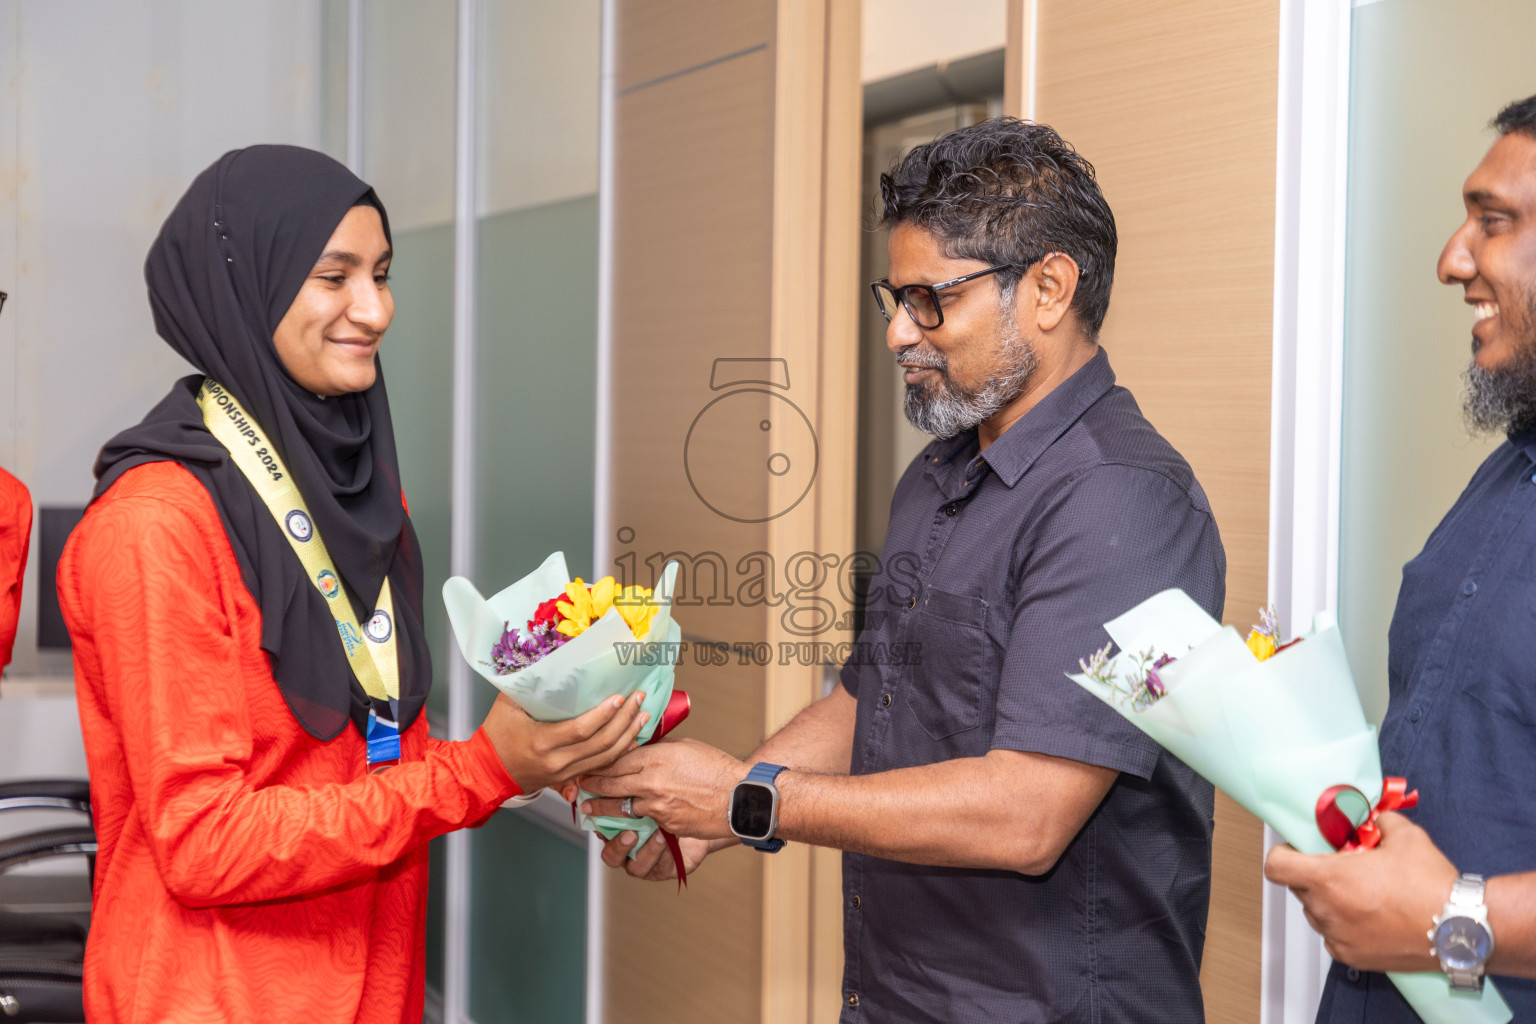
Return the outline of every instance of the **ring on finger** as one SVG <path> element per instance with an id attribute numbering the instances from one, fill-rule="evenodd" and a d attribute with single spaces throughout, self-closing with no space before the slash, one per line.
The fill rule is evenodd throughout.
<path id="1" fill-rule="evenodd" d="M 621 813 L 627 817 L 635 817 L 633 809 L 633 796 L 627 796 L 621 802 Z"/>

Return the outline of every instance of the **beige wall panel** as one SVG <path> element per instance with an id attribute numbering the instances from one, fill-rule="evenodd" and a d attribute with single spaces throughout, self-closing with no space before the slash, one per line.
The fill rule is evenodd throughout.
<path id="1" fill-rule="evenodd" d="M 860 278 L 862 125 L 861 6 L 860 0 L 832 0 L 827 18 L 823 237 L 822 250 L 822 330 L 819 431 L 826 483 L 818 492 L 818 514 L 824 549 L 848 556 L 855 546 L 858 373 L 860 343 L 858 305 L 864 294 Z M 835 1024 L 842 1008 L 843 937 L 844 906 L 841 884 L 841 852 L 822 848 L 811 851 L 809 1024 Z"/>
<path id="2" fill-rule="evenodd" d="M 811 391 L 801 399 L 816 428 L 819 456 L 816 486 L 803 503 L 771 522 L 771 549 L 782 554 L 809 552 L 835 567 L 851 553 L 854 515 L 857 353 L 859 147 L 860 143 L 859 14 L 857 0 L 780 0 L 777 19 L 772 344 L 775 355 L 812 368 Z M 836 857 L 793 844 L 766 866 L 763 1020 L 787 1023 L 820 1019 L 840 1008 L 840 936 L 833 943 L 827 933 L 841 926 L 840 866 Z M 769 669 L 766 713 L 769 730 L 780 725 L 821 694 L 824 674 L 819 664 L 779 663 Z M 839 599 L 835 569 L 821 587 L 830 615 L 815 639 L 833 642 L 851 637 L 835 623 L 847 606 Z M 799 488 L 791 474 L 775 479 L 774 509 L 782 508 Z M 770 637 L 775 643 L 800 639 L 781 617 L 769 619 Z M 775 448 L 784 448 L 784 436 L 775 434 Z M 801 616 L 800 627 L 818 625 Z"/>
<path id="3" fill-rule="evenodd" d="M 744 757 L 764 736 L 820 694 L 822 666 L 783 659 L 780 644 L 849 639 L 834 627 L 842 602 L 818 621 L 814 600 L 839 593 L 835 572 L 816 594 L 792 582 L 792 565 L 826 555 L 838 564 L 853 547 L 860 107 L 857 0 L 782 0 L 777 4 L 629 3 L 620 4 L 615 164 L 612 517 L 617 568 L 645 584 L 667 554 L 725 569 L 723 586 L 707 568 L 684 586 L 677 613 L 688 640 L 729 644 L 728 665 L 702 665 L 691 649 L 678 668 L 678 683 L 694 697 L 694 713 L 682 732 Z M 834 1017 L 840 1005 L 841 903 L 838 855 L 794 845 L 770 859 L 737 850 L 716 855 L 683 895 L 610 876 L 606 883 L 609 1021 L 806 1021 Z M 756 383 L 711 387 L 781 373 L 717 360 L 781 359 L 789 388 Z M 773 603 L 743 601 L 742 585 L 765 564 Z M 770 664 L 743 663 L 735 645 L 767 643 Z M 625 937 L 653 933 L 669 940 L 634 946 Z M 767 552 L 767 563 L 741 564 L 753 552 Z"/>
<path id="4" fill-rule="evenodd" d="M 772 45 L 776 4 L 769 0 L 658 0 L 627 0 L 618 4 L 617 43 L 617 78 L 620 91 L 754 47 Z"/>
<path id="5" fill-rule="evenodd" d="M 1211 500 L 1228 556 L 1226 619 L 1245 629 L 1266 597 L 1275 153 L 1278 61 L 1278 0 L 1189 0 L 1151 4 L 1134 0 L 1040 0 L 1035 88 L 1037 118 L 1056 127 L 1094 163 L 1120 229 L 1116 285 L 1103 339 L 1120 381 L 1132 390 L 1149 418 L 1190 461 Z M 1253 1023 L 1259 1017 L 1262 831 L 1258 822 L 1224 797 L 1218 803 L 1212 907 L 1203 975 L 1209 1021 Z"/>
<path id="6" fill-rule="evenodd" d="M 817 366 L 823 341 L 820 319 L 824 128 L 823 105 L 825 78 L 826 10 L 824 0 L 779 0 L 775 38 L 775 122 L 771 336 L 772 353 L 796 365 Z M 762 1021 L 800 1024 L 807 1019 L 811 971 L 811 850 L 793 843 L 764 864 L 764 907 Z M 769 668 L 764 713 L 768 731 L 778 728 L 814 698 L 818 672 L 809 665 L 777 664 Z M 770 524 L 771 548 L 778 553 L 807 552 L 819 556 L 817 502 L 814 498 L 775 518 Z M 784 479 L 773 480 L 770 503 L 777 511 L 794 499 Z M 782 619 L 769 618 L 770 641 L 792 640 Z M 811 563 L 812 571 L 820 575 L 820 563 Z"/>
<path id="7" fill-rule="evenodd" d="M 772 227 L 770 202 L 743 198 L 772 196 L 772 66 L 769 52 L 760 51 L 622 95 L 616 107 L 614 330 L 613 354 L 615 443 L 612 479 L 614 525 L 634 530 L 633 540 L 615 545 L 618 558 L 633 550 L 641 583 L 651 582 L 646 559 L 661 553 L 719 554 L 727 567 L 729 606 L 689 607 L 679 618 L 692 636 L 729 643 L 763 639 L 764 610 L 735 604 L 740 557 L 768 547 L 769 533 L 763 525 L 738 523 L 709 511 L 689 483 L 685 451 L 694 422 L 722 393 L 710 389 L 715 359 L 769 356 L 769 292 Z M 732 509 L 765 503 L 767 439 L 752 429 L 764 417 L 747 415 L 769 399 L 755 391 L 724 402 L 701 425 L 694 442 L 698 465 L 708 465 L 699 481 L 701 493 Z M 719 595 L 709 570 L 700 570 L 699 580 L 706 599 Z M 748 431 L 725 438 L 711 427 L 727 421 Z"/>
<path id="8" fill-rule="evenodd" d="M 1202 967 L 1202 984 L 1208 1023 L 1213 1024 L 1258 1024 L 1262 994 L 1262 867 L 1264 848 L 1263 824 L 1223 792 L 1216 791 L 1216 824 L 1213 843 L 1212 900 Z"/>
<path id="9" fill-rule="evenodd" d="M 771 238 L 773 73 L 770 52 L 761 50 L 620 94 L 615 105 L 615 164 L 612 518 L 618 536 L 615 556 L 650 583 L 649 556 L 719 551 L 729 571 L 728 593 L 735 599 L 738 557 L 769 545 L 763 525 L 735 523 L 710 511 L 688 485 L 684 446 L 695 419 L 718 394 L 709 387 L 714 359 L 768 356 Z M 610 874 L 605 880 L 607 1021 L 614 1024 L 759 1020 L 761 978 L 763 863 L 733 851 L 714 858 L 683 892 Z M 644 81 L 742 48 L 743 17 L 773 6 L 741 3 L 703 17 L 703 3 L 619 3 L 618 58 L 624 81 Z M 694 712 L 681 732 L 743 756 L 762 738 L 765 670 L 754 666 L 698 667 L 692 651 L 678 668 L 678 684 L 694 696 Z M 678 609 L 688 639 L 734 642 L 763 638 L 765 608 L 703 604 Z M 744 474 L 727 462 L 713 486 L 733 495 L 763 474 Z M 700 579 L 712 597 L 713 584 L 706 570 Z"/>
<path id="10" fill-rule="evenodd" d="M 710 743 L 738 758 L 745 758 L 764 738 L 762 719 L 765 679 L 765 669 L 754 665 L 741 666 L 733 656 L 728 666 L 698 667 L 691 653 L 677 671 L 676 685 L 691 694 L 692 710 L 686 724 L 680 728 L 678 736 L 696 738 Z"/>
<path id="11" fill-rule="evenodd" d="M 607 1022 L 613 1024 L 751 1024 L 759 1019 L 759 952 L 762 921 L 756 894 L 762 890 L 763 861 L 745 849 L 714 855 L 679 894 L 671 883 L 647 883 L 614 876 L 607 885 L 605 947 Z"/>

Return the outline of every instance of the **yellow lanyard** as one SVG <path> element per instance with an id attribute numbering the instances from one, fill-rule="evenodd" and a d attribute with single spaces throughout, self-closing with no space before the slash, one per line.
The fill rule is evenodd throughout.
<path id="1" fill-rule="evenodd" d="M 311 581 L 327 600 L 347 657 L 356 676 L 369 696 L 381 700 L 399 700 L 398 660 L 391 588 L 387 577 L 382 585 L 378 606 L 365 628 L 360 628 L 340 578 L 299 491 L 272 444 L 265 437 L 256 423 L 220 383 L 205 378 L 198 397 L 206 426 L 230 453 L 234 462 L 261 497 L 288 540 Z"/>

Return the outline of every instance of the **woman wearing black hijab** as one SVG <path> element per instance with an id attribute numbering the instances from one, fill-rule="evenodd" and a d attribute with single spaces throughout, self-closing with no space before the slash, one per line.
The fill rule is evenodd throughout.
<path id="1" fill-rule="evenodd" d="M 607 763 L 627 748 L 643 722 L 638 701 L 607 703 L 571 723 L 535 723 L 502 696 L 472 739 L 455 744 L 429 739 L 422 711 L 433 674 L 424 632 L 422 556 L 406 510 L 378 348 L 392 315 L 388 218 L 373 190 L 332 159 L 298 147 L 260 146 L 228 153 L 197 178 L 165 223 L 145 266 L 157 332 L 195 367 L 141 423 L 110 440 L 99 457 L 97 496 L 60 560 L 59 593 L 72 638 L 100 854 L 86 968 L 86 1008 L 91 1021 L 188 1020 L 420 1021 L 428 839 L 485 820 L 502 802 Z"/>

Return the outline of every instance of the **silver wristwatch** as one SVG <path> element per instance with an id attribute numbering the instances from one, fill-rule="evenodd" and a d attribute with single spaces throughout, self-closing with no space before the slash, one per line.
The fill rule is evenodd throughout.
<path id="1" fill-rule="evenodd" d="M 1485 880 L 1481 875 L 1463 874 L 1456 881 L 1447 900 L 1428 933 L 1434 955 L 1449 979 L 1450 987 L 1458 991 L 1481 991 L 1485 967 L 1494 949 L 1494 939 L 1484 901 Z"/>

